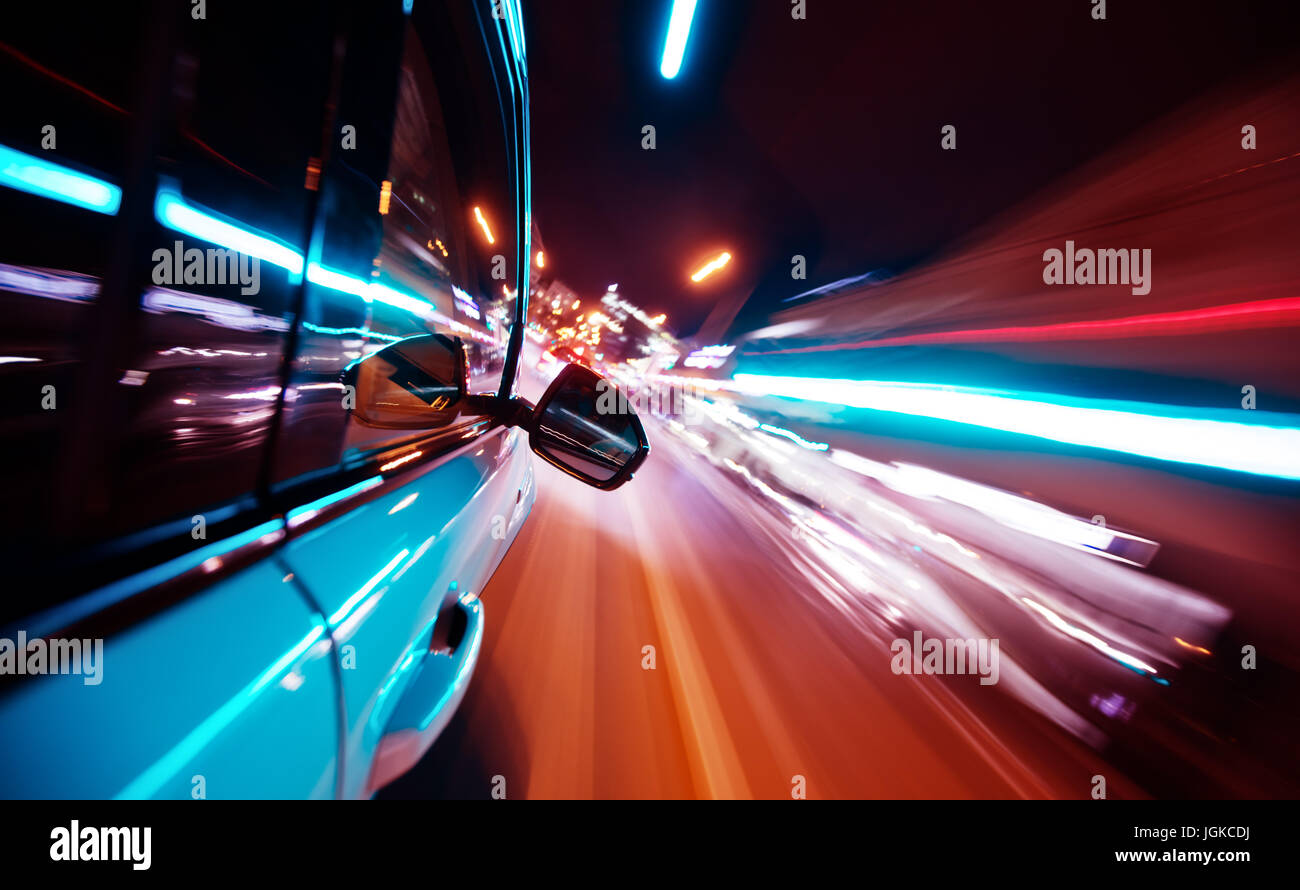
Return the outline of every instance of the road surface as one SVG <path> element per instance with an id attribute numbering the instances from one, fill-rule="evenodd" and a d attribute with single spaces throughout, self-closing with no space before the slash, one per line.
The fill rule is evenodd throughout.
<path id="1" fill-rule="evenodd" d="M 488 622 L 480 665 L 460 712 L 423 762 L 382 796 L 486 798 L 496 789 L 510 798 L 788 798 L 802 791 L 809 798 L 889 798 L 1088 797 L 1093 775 L 1106 774 L 1110 797 L 1141 794 L 1093 751 L 991 687 L 966 684 L 957 692 L 935 678 L 894 675 L 886 638 L 815 594 L 788 525 L 761 511 L 712 464 L 694 457 L 656 423 L 649 430 L 655 450 L 634 481 L 615 493 L 593 490 L 536 460 L 540 493 L 533 514 L 482 596 Z"/>

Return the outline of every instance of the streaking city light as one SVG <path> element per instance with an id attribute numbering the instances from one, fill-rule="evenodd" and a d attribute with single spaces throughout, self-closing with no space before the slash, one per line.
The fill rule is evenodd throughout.
<path id="1" fill-rule="evenodd" d="M 1038 393 L 1018 393 L 931 384 L 737 374 L 731 388 L 747 395 L 769 395 L 956 422 L 1062 442 L 1164 460 L 1289 479 L 1300 479 L 1300 428 L 1174 415 L 1170 407 L 1146 403 L 1075 398 Z"/>
<path id="2" fill-rule="evenodd" d="M 926 500 L 940 499 L 962 505 L 983 514 L 995 523 L 1101 557 L 1143 567 L 1149 565 L 1160 546 L 1157 542 L 1085 520 L 1026 497 L 921 466 L 897 462 L 884 464 L 838 448 L 830 454 L 831 462 L 866 477 L 872 478 L 891 489 L 905 495 Z"/>
<path id="3" fill-rule="evenodd" d="M 159 189 L 155 204 L 155 213 L 160 223 L 176 230 L 272 263 L 298 276 L 304 273 L 304 258 L 298 251 L 272 238 L 236 223 L 227 221 L 187 203 L 172 186 Z M 431 302 L 376 281 L 369 281 L 311 262 L 305 269 L 307 279 L 317 285 L 356 296 L 368 302 L 382 303 L 408 312 L 420 318 L 451 326 L 485 342 L 491 342 L 489 337 L 443 315 Z"/>
<path id="4" fill-rule="evenodd" d="M 808 450 L 819 451 L 826 451 L 830 446 L 826 443 L 813 442 L 802 437 L 792 431 L 766 423 L 760 423 L 758 428 L 764 431 L 787 439 Z"/>
<path id="5" fill-rule="evenodd" d="M 735 350 L 735 345 L 714 345 L 701 348 L 690 353 L 682 362 L 685 367 L 705 369 L 713 369 L 721 367 Z"/>
<path id="6" fill-rule="evenodd" d="M 680 71 L 696 5 L 696 0 L 674 0 L 660 68 L 662 76 L 667 79 L 674 79 Z"/>
<path id="7" fill-rule="evenodd" d="M 382 284 L 375 282 L 370 282 L 367 292 L 372 301 L 382 303 L 406 311 L 415 316 L 437 321 L 446 318 L 436 311 L 432 303 Z"/>
<path id="8" fill-rule="evenodd" d="M 785 354 L 844 351 L 858 349 L 918 345 L 970 343 L 1078 341 L 1147 336 L 1170 336 L 1282 326 L 1300 321 L 1300 297 L 1285 297 L 1142 315 L 1038 325 L 930 332 L 835 343 L 787 347 L 754 354 Z M 778 336 L 773 330 L 767 336 Z"/>
<path id="9" fill-rule="evenodd" d="M 711 260 L 691 275 L 691 280 L 697 283 L 727 265 L 732 256 L 729 252 L 724 251 L 720 254 Z"/>
<path id="10" fill-rule="evenodd" d="M 510 37 L 513 52 L 522 69 L 526 67 L 526 48 L 521 10 L 515 0 L 502 0 L 505 16 L 506 27 Z"/>
<path id="11" fill-rule="evenodd" d="M 219 218 L 188 203 L 174 190 L 163 188 L 158 191 L 155 203 L 155 214 L 159 222 L 175 230 L 271 263 L 297 275 L 303 273 L 303 256 L 295 250 L 267 236 Z"/>
<path id="12" fill-rule="evenodd" d="M 462 312 L 477 320 L 481 318 L 481 314 L 479 306 L 467 292 L 457 286 L 453 285 L 453 292 L 457 308 Z"/>
<path id="13" fill-rule="evenodd" d="M 0 185 L 108 215 L 115 215 L 120 207 L 122 193 L 119 187 L 103 180 L 76 171 L 70 168 L 0 145 Z"/>
<path id="14" fill-rule="evenodd" d="M 362 279 L 330 269 L 313 262 L 307 265 L 307 279 L 317 285 L 357 296 L 368 302 L 373 299 L 369 291 L 370 283 Z"/>
<path id="15" fill-rule="evenodd" d="M 352 294 L 368 302 L 378 302 L 404 310 L 418 317 L 445 323 L 449 320 L 438 312 L 432 303 L 377 282 L 368 281 L 325 267 L 313 262 L 307 266 L 307 279 L 317 285 L 341 292 Z"/>
<path id="16" fill-rule="evenodd" d="M 487 221 L 479 206 L 474 206 L 473 212 L 477 221 L 484 233 L 489 244 L 495 244 L 495 239 Z"/>

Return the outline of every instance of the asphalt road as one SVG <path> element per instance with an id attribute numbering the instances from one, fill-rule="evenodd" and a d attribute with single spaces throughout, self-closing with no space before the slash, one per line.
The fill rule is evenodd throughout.
<path id="1" fill-rule="evenodd" d="M 388 797 L 486 798 L 503 785 L 508 798 L 789 798 L 801 789 L 809 798 L 848 797 L 956 798 L 1089 796 L 1093 774 L 1105 773 L 1110 797 L 1141 794 L 1090 749 L 994 688 L 891 673 L 888 636 L 818 593 L 797 536 L 773 514 L 753 509 L 753 500 L 721 472 L 651 424 L 653 453 L 634 481 L 614 493 L 593 490 L 537 461 L 539 497 L 531 517 L 482 596 L 488 621 L 481 661 L 460 712 L 418 768 L 382 793 Z"/>

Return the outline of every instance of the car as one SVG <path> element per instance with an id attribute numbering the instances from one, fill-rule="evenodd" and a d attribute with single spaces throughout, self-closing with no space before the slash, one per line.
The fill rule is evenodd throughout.
<path id="1" fill-rule="evenodd" d="M 534 405 L 515 392 L 527 314 L 530 227 L 527 74 L 521 15 L 514 0 L 373 5 L 230 2 L 198 21 L 186 3 L 152 24 L 92 6 L 76 19 L 28 17 L 7 30 L 0 71 L 13 105 L 0 122 L 0 301 L 5 313 L 0 381 L 7 409 L 0 421 L 9 504 L 0 538 L 10 583 L 0 611 L 0 722 L 6 727 L 0 796 L 23 798 L 366 798 L 422 759 L 456 709 L 476 668 L 486 617 L 481 594 L 535 501 L 534 454 L 579 480 L 608 491 L 628 481 L 650 449 L 636 415 L 599 410 L 607 383 L 589 368 L 568 366 Z M 512 320 L 507 338 L 481 321 L 495 307 Z M 494 274 L 506 267 L 516 279 L 506 289 Z"/>

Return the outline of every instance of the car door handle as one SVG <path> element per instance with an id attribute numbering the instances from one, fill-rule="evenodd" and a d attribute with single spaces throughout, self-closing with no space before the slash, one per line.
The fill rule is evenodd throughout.
<path id="1" fill-rule="evenodd" d="M 413 767 L 424 755 L 450 720 L 464 695 L 477 662 L 483 634 L 483 607 L 481 601 L 470 592 L 452 601 L 438 616 L 430 648 L 390 718 L 376 749 L 366 790 L 372 794 Z"/>

